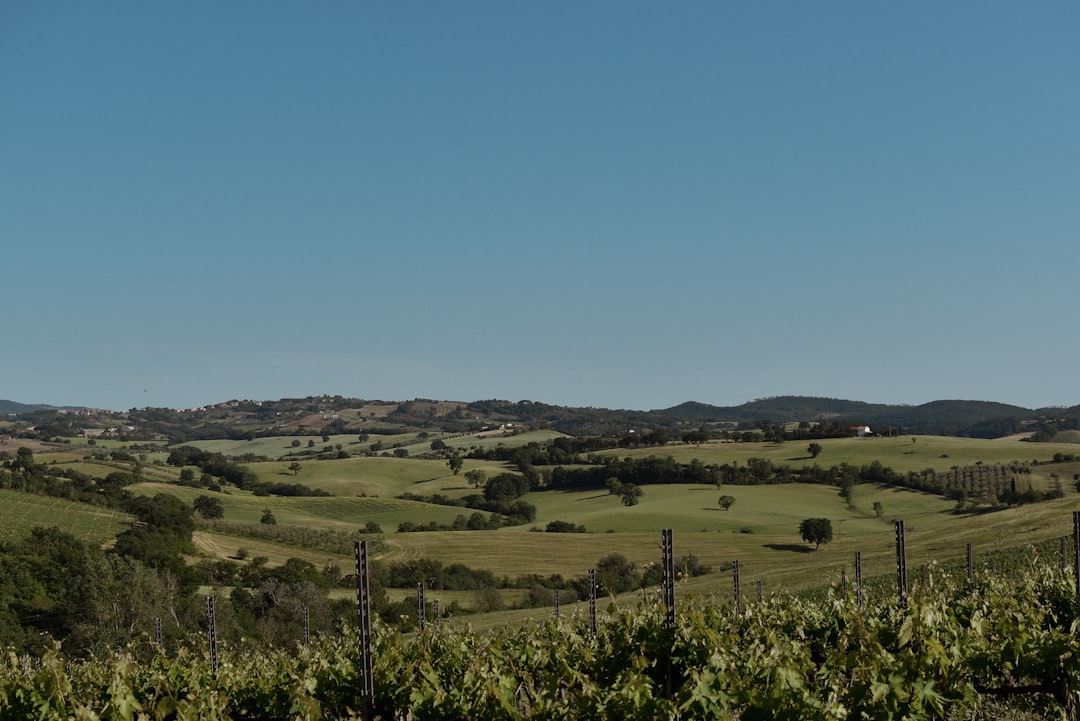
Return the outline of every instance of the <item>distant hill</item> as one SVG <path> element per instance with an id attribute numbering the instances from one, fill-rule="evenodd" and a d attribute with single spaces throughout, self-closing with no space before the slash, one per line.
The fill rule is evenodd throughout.
<path id="1" fill-rule="evenodd" d="M 233 400 L 194 410 L 146 408 L 94 417 L 62 418 L 57 407 L 0 401 L 0 414 L 19 414 L 21 418 L 34 424 L 77 425 L 129 425 L 138 430 L 129 434 L 133 441 L 164 437 L 176 442 L 201 439 L 240 439 L 283 434 L 315 435 L 341 433 L 389 434 L 432 429 L 448 433 L 476 432 L 492 427 L 515 425 L 556 430 L 571 435 L 620 435 L 629 431 L 664 429 L 675 435 L 697 430 L 702 424 L 736 426 L 768 423 L 815 422 L 866 424 L 873 427 L 888 426 L 910 434 L 966 436 L 988 438 L 1035 431 L 1054 422 L 1059 430 L 1076 429 L 1077 423 L 1061 421 L 1080 417 L 1080 406 L 1033 409 L 988 401 L 939 400 L 919 405 L 893 405 L 811 396 L 781 396 L 759 399 L 736 406 L 717 406 L 691 401 L 669 408 L 649 411 L 551 405 L 536 401 L 481 400 L 469 402 L 422 399 L 389 402 L 330 395 L 269 401 Z"/>
<path id="2" fill-rule="evenodd" d="M 13 401 L 0 399 L 0 415 L 33 413 L 37 411 L 55 409 L 51 406 L 40 404 L 35 405 L 19 403 Z"/>
<path id="3" fill-rule="evenodd" d="M 892 408 L 899 408 L 904 406 L 890 406 L 838 399 L 795 396 L 781 396 L 757 400 L 737 406 L 722 407 L 690 402 L 657 412 L 679 417 L 695 419 L 705 422 L 732 421 L 736 422 L 771 421 L 781 422 L 796 421 L 819 421 L 845 418 L 862 420 L 876 417 Z"/>
<path id="4" fill-rule="evenodd" d="M 876 404 L 839 399 L 795 396 L 782 396 L 755 400 L 738 406 L 723 407 L 691 402 L 656 412 L 678 418 L 685 418 L 705 423 L 726 421 L 739 423 L 765 421 L 779 422 L 848 420 L 860 423 L 900 427 L 912 432 L 952 435 L 976 425 L 1006 419 L 1033 420 L 1040 415 L 1037 411 L 1013 405 L 982 401 L 954 400 L 939 400 L 916 406 Z M 1068 409 L 1058 409 L 1059 414 L 1069 415 Z"/>

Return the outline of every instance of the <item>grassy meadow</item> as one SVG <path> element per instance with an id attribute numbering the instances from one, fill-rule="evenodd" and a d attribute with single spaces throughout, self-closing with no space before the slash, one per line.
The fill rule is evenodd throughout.
<path id="1" fill-rule="evenodd" d="M 539 430 L 512 435 L 495 432 L 450 436 L 439 433 L 431 433 L 423 437 L 417 432 L 394 434 L 371 434 L 366 441 L 359 441 L 359 434 L 343 434 L 329 435 L 327 441 L 323 441 L 321 436 L 276 436 L 260 437 L 249 440 L 196 440 L 182 444 L 225 455 L 238 457 L 248 454 L 274 459 L 282 459 L 288 462 L 298 460 L 295 455 L 309 450 L 308 441 L 315 443 L 310 450 L 320 451 L 328 446 L 337 447 L 352 454 L 370 451 L 375 447 L 390 453 L 399 446 L 414 456 L 429 451 L 431 442 L 436 439 L 442 439 L 449 447 L 467 449 L 474 447 L 491 447 L 501 445 L 518 446 L 533 442 L 545 442 L 565 434 L 554 431 Z"/>
<path id="2" fill-rule="evenodd" d="M 941 436 L 898 436 L 814 440 L 824 448 L 815 460 L 806 450 L 810 442 L 790 441 L 778 444 L 770 442 L 749 443 L 711 442 L 700 445 L 689 444 L 673 445 L 661 448 L 617 449 L 602 451 L 597 455 L 614 455 L 620 457 L 643 457 L 653 455 L 669 455 L 679 462 L 688 463 L 695 458 L 706 464 L 745 463 L 750 457 L 765 458 L 777 465 L 785 464 L 797 468 L 815 464 L 824 468 L 844 463 L 859 466 L 877 461 L 899 472 L 918 471 L 933 469 L 940 472 L 955 466 L 1002 463 L 1014 461 L 1050 461 L 1055 453 L 1078 454 L 1077 445 L 1069 443 L 1031 443 L 1013 439 L 975 439 Z"/>
<path id="3" fill-rule="evenodd" d="M 230 487 L 219 493 L 174 485 L 180 469 L 145 465 L 148 481 L 130 488 L 137 494 L 170 493 L 189 503 L 202 494 L 220 498 L 227 521 L 257 524 L 265 510 L 271 510 L 279 525 L 354 531 L 373 521 L 382 527 L 389 548 L 375 557 L 387 560 L 426 558 L 472 566 L 510 577 L 533 573 L 582 576 L 607 554 L 619 553 L 635 564 L 660 563 L 660 529 L 674 529 L 676 557 L 692 553 L 716 569 L 739 559 L 744 593 L 752 593 L 759 579 L 766 591 L 814 588 L 835 580 L 860 550 L 866 577 L 891 572 L 894 557 L 893 519 L 906 521 L 909 570 L 926 563 L 962 558 L 969 542 L 979 553 L 1071 534 L 1071 512 L 1080 507 L 1080 495 L 1073 488 L 1072 473 L 1080 473 L 1080 463 L 1052 467 L 1061 476 L 1066 494 L 1063 499 L 982 514 L 954 514 L 954 503 L 942 497 L 875 484 L 858 484 L 850 508 L 833 487 L 805 484 L 742 486 L 646 485 L 640 504 L 628 508 L 606 491 L 539 491 L 524 497 L 538 509 L 533 524 L 490 531 L 397 533 L 399 522 L 450 524 L 460 514 L 471 515 L 471 510 L 395 499 L 401 493 L 461 495 L 478 492 L 464 480 L 464 471 L 482 469 L 490 476 L 510 469 L 497 462 L 466 460 L 461 474 L 453 475 L 443 459 L 355 457 L 333 460 L 298 459 L 299 472 L 288 471 L 290 459 L 248 464 L 262 481 L 302 484 L 328 491 L 333 497 L 262 497 Z M 805 443 L 720 443 L 608 451 L 619 456 L 670 455 L 681 462 L 729 463 L 759 457 L 790 466 L 881 463 L 898 471 L 1051 459 L 1055 453 L 1076 453 L 1076 445 L 1024 443 L 1014 439 L 984 440 L 924 436 L 892 438 L 825 439 L 818 459 L 810 459 Z M 123 528 L 126 519 L 108 511 L 6 491 L 0 497 L 0 526 L 8 535 L 22 533 L 36 522 L 52 525 L 60 518 L 81 537 L 102 543 Z M 332 561 L 348 572 L 352 557 L 199 529 L 193 539 L 201 556 L 235 559 L 243 548 L 249 557 L 266 556 L 273 566 L 295 556 L 322 566 Z M 290 436 L 243 441 L 206 441 L 192 444 L 224 453 L 272 456 L 293 450 Z M 731 574 L 718 571 L 680 582 L 681 593 L 730 598 Z M 834 541 L 815 550 L 799 538 L 799 522 L 807 517 L 826 517 L 833 521 Z M 550 431 L 511 436 L 449 439 L 449 445 L 518 445 L 559 435 Z M 61 461 L 89 475 L 104 476 L 117 469 L 114 464 L 100 464 L 66 453 L 38 456 L 41 462 Z M 587 527 L 584 534 L 538 533 L 553 519 Z M 493 614 L 485 623 L 509 623 L 545 610 Z M 1031 476 L 1034 487 L 1045 487 L 1050 466 L 1037 466 Z M 736 498 L 727 512 L 717 505 L 721 492 Z M 358 443 L 356 436 L 331 437 L 331 443 Z M 428 449 L 431 439 L 411 439 Z M 618 601 L 636 602 L 640 594 Z M 461 594 L 453 598 L 468 606 Z"/>
<path id="4" fill-rule="evenodd" d="M 422 494 L 444 493 L 453 497 L 477 492 L 464 479 L 464 472 L 474 469 L 483 469 L 489 476 L 507 470 L 502 464 L 496 462 L 465 460 L 460 474 L 455 476 L 444 460 L 382 457 L 375 456 L 332 460 L 299 460 L 300 470 L 295 474 L 287 468 L 293 461 L 260 462 L 248 465 L 262 481 L 277 483 L 296 483 L 323 490 L 338 496 L 373 496 L 392 497 L 407 492 Z"/>

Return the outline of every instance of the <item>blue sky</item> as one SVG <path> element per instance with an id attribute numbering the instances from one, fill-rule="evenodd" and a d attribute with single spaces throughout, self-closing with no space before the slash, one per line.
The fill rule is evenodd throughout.
<path id="1" fill-rule="evenodd" d="M 369 2 L 0 3 L 0 245 L 4 266 L 0 398 L 58 405 L 187 407 L 236 398 L 267 399 L 327 393 L 374 399 L 529 399 L 557 404 L 650 409 L 692 400 L 723 405 L 786 393 L 912 404 L 947 398 L 993 400 L 1031 407 L 1079 404 L 1080 334 L 1075 333 L 1080 233 L 1080 7 L 1073 2 L 821 3 L 373 3 Z"/>

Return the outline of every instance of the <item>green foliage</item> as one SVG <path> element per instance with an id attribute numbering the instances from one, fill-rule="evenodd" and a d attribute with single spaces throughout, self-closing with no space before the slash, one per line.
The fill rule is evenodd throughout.
<path id="1" fill-rule="evenodd" d="M 273 525 L 277 523 L 276 518 L 273 513 L 271 509 L 265 509 L 262 514 L 260 521 L 261 524 L 269 525 Z"/>
<path id="2" fill-rule="evenodd" d="M 501 473 L 488 480 L 484 487 L 484 498 L 489 501 L 498 502 L 508 502 L 516 499 L 528 493 L 530 489 L 529 481 L 523 476 L 510 473 Z"/>
<path id="3" fill-rule="evenodd" d="M 833 530 L 831 520 L 824 518 L 809 518 L 804 520 L 800 523 L 799 532 L 801 537 L 805 542 L 815 544 L 815 549 L 820 547 L 822 543 L 830 543 L 833 537 Z"/>
<path id="4" fill-rule="evenodd" d="M 823 448 L 821 444 L 816 442 L 812 442 L 807 446 L 807 451 L 811 457 L 816 459 L 818 455 L 822 452 Z"/>
<path id="5" fill-rule="evenodd" d="M 633 506 L 639 503 L 644 494 L 643 489 L 639 486 L 629 483 L 620 484 L 618 495 L 624 506 Z"/>
<path id="6" fill-rule="evenodd" d="M 218 498 L 210 496 L 202 495 L 194 500 L 193 505 L 193 510 L 200 515 L 203 519 L 212 520 L 220 519 L 224 517 L 224 507 L 222 501 Z"/>
<path id="7" fill-rule="evenodd" d="M 725 511 L 729 510 L 736 500 L 733 496 L 729 495 L 721 495 L 718 500 L 718 505 L 724 509 Z"/>
<path id="8" fill-rule="evenodd" d="M 914 589 L 906 604 L 890 601 L 863 608 L 838 591 L 812 602 L 779 594 L 736 611 L 714 604 L 683 604 L 674 629 L 664 628 L 662 608 L 652 602 L 632 613 L 613 605 L 602 614 L 595 637 L 581 616 L 481 634 L 448 622 L 407 639 L 376 622 L 373 627 L 374 714 L 376 718 L 566 719 L 778 719 L 790 721 L 840 719 L 929 719 L 999 717 L 1002 702 L 1035 718 L 1064 718 L 1074 708 L 1080 688 L 1080 645 L 1072 575 L 1049 566 L 1031 564 L 1018 577 L 984 577 L 970 588 L 934 573 Z M 194 638 L 168 654 L 144 641 L 87 661 L 72 661 L 51 647 L 36 657 L 0 656 L 0 717 L 7 719 L 134 718 L 210 719 L 287 718 L 299 721 L 357 718 L 358 659 L 354 630 L 339 637 L 318 637 L 310 650 L 281 646 L 253 654 L 243 646 L 220 644 L 218 674 L 211 674 L 204 638 Z"/>
<path id="9" fill-rule="evenodd" d="M 545 531 L 549 533 L 585 533 L 586 529 L 584 525 L 575 524 L 563 521 L 553 520 L 547 524 Z"/>
<path id="10" fill-rule="evenodd" d="M 478 469 L 472 469 L 465 472 L 464 476 L 467 482 L 475 488 L 478 488 L 485 485 L 487 478 L 485 471 Z"/>

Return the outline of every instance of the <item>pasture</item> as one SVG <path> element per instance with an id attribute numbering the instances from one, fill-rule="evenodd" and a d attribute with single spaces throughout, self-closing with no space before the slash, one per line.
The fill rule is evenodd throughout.
<path id="1" fill-rule="evenodd" d="M 169 493 L 190 504 L 200 495 L 209 495 L 219 499 L 224 507 L 225 520 L 258 524 L 265 509 L 272 512 L 278 524 L 355 531 L 370 521 L 376 522 L 388 532 L 393 532 L 401 521 L 433 521 L 450 524 L 464 509 L 389 498 L 323 497 L 292 497 L 258 496 L 231 488 L 227 493 L 215 493 L 200 489 L 157 483 L 141 483 L 128 487 L 132 492 L 139 495 L 153 496 L 159 493 Z"/>
<path id="2" fill-rule="evenodd" d="M 420 459 L 373 456 L 344 459 L 297 461 L 302 468 L 295 474 L 287 469 L 291 462 L 268 462 L 247 464 L 261 480 L 274 483 L 297 483 L 313 488 L 319 488 L 337 496 L 369 496 L 392 497 L 407 492 L 422 494 L 444 493 L 453 497 L 478 492 L 464 480 L 464 472 L 473 469 L 482 469 L 490 476 L 506 470 L 501 463 L 465 459 L 461 474 L 454 476 L 444 459 Z"/>
<path id="3" fill-rule="evenodd" d="M 325 442 L 320 435 L 302 436 L 274 436 L 260 437 L 249 440 L 195 440 L 181 444 L 232 457 L 249 455 L 287 461 L 298 460 L 303 461 L 303 456 L 296 458 L 295 454 L 307 451 L 309 442 L 313 442 L 312 450 L 321 451 L 329 446 L 335 448 L 340 445 L 342 450 L 355 454 L 376 450 L 390 452 L 397 448 L 404 448 L 411 456 L 429 452 L 431 441 L 441 439 L 451 448 L 469 449 L 475 447 L 483 448 L 504 445 L 510 447 L 526 445 L 531 442 L 546 442 L 565 435 L 555 431 L 539 430 L 515 434 L 505 434 L 497 432 L 478 433 L 450 436 L 435 432 L 421 436 L 419 432 L 405 432 L 398 434 L 371 434 L 366 441 L 359 441 L 361 431 L 354 433 L 329 435 Z"/>
<path id="4" fill-rule="evenodd" d="M 1050 461 L 1056 453 L 1077 454 L 1076 445 L 1067 443 L 1029 443 L 1015 438 L 986 440 L 940 436 L 900 436 L 886 437 L 824 439 L 812 441 L 821 445 L 823 450 L 815 460 L 806 450 L 811 441 L 740 443 L 714 441 L 701 444 L 670 445 L 660 448 L 614 449 L 597 453 L 622 457 L 672 456 L 677 462 L 688 463 L 695 458 L 706 464 L 729 464 L 737 462 L 744 466 L 750 457 L 767 459 L 776 465 L 786 465 L 796 468 L 815 465 L 829 467 L 845 463 L 856 466 L 867 465 L 876 460 L 898 472 L 918 471 L 933 469 L 940 472 L 956 466 L 1003 463 L 1014 461 Z"/>

